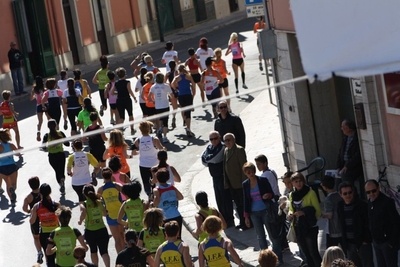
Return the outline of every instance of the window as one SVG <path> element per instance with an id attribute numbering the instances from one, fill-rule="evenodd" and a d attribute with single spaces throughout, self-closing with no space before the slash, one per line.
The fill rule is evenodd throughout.
<path id="1" fill-rule="evenodd" d="M 389 73 L 383 74 L 383 82 L 384 96 L 386 104 L 386 109 L 388 113 L 400 115 L 400 72 L 396 72 L 392 73 Z"/>

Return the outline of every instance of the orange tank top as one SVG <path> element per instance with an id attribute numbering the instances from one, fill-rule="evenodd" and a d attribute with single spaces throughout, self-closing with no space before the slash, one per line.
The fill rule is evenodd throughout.
<path id="1" fill-rule="evenodd" d="M 143 86 L 143 97 L 145 101 L 146 107 L 153 108 L 155 108 L 155 103 L 151 102 L 149 98 L 149 94 L 150 88 L 151 88 L 153 84 L 147 83 Z"/>
<path id="2" fill-rule="evenodd" d="M 108 149 L 109 156 L 111 157 L 115 155 L 119 157 L 122 166 L 120 170 L 120 171 L 124 173 L 128 173 L 130 170 L 130 168 L 128 164 L 126 159 L 123 154 L 123 149 L 126 149 L 122 146 L 110 146 Z"/>
<path id="3" fill-rule="evenodd" d="M 227 78 L 227 73 L 225 71 L 224 65 L 225 61 L 222 59 L 221 59 L 217 62 L 218 61 L 213 61 L 212 63 L 212 67 L 217 71 L 219 72 L 223 79 Z"/>

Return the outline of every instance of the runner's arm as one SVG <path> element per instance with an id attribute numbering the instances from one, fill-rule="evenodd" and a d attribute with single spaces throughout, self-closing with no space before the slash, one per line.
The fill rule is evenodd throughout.
<path id="1" fill-rule="evenodd" d="M 123 220 L 124 214 L 125 216 L 125 210 L 124 212 L 125 203 L 127 202 L 123 202 L 119 210 L 118 216 L 117 218 L 117 222 L 121 225 L 127 227 L 129 226 L 127 225 L 129 225 L 127 221 Z"/>

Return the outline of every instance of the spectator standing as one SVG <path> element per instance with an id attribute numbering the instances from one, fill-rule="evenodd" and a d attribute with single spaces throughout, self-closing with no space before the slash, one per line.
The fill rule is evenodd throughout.
<path id="1" fill-rule="evenodd" d="M 23 59 L 23 55 L 20 50 L 16 49 L 16 44 L 13 40 L 10 44 L 10 49 L 8 53 L 9 65 L 13 82 L 13 84 L 15 95 L 19 96 L 19 95 L 27 93 L 22 89 L 24 89 L 24 85 L 22 73 L 21 68 L 21 60 Z"/>
<path id="2" fill-rule="evenodd" d="M 342 182 L 339 186 L 339 192 L 342 199 L 338 204 L 337 208 L 339 221 L 342 229 L 342 244 L 343 249 L 346 253 L 348 259 L 354 262 L 357 267 L 373 267 L 372 239 L 369 228 L 368 211 L 368 203 L 365 201 L 360 199 L 356 196 L 354 186 L 348 182 Z"/>
<path id="3" fill-rule="evenodd" d="M 343 247 L 341 240 L 342 240 L 342 231 L 339 220 L 338 215 L 338 204 L 341 200 L 339 193 L 335 189 L 335 178 L 331 176 L 326 176 L 322 180 L 321 186 L 328 194 L 324 202 L 324 211 L 321 217 L 328 219 L 328 231 L 326 234 L 326 248 L 333 246 L 339 246 L 339 242 Z"/>
<path id="4" fill-rule="evenodd" d="M 226 220 L 228 228 L 234 225 L 234 218 L 232 212 L 233 211 L 232 198 L 229 189 L 225 189 L 224 184 L 224 175 L 223 160 L 225 148 L 225 144 L 221 141 L 221 137 L 217 131 L 212 131 L 209 135 L 210 143 L 205 150 L 202 155 L 202 161 L 203 165 L 209 168 L 209 172 L 213 179 L 213 183 L 214 193 L 218 209 Z"/>
<path id="5" fill-rule="evenodd" d="M 393 199 L 380 192 L 380 188 L 379 183 L 375 180 L 367 180 L 365 184 L 365 192 L 368 198 L 368 212 L 369 226 L 372 236 L 373 245 L 378 266 L 381 267 L 397 266 L 398 262 L 398 254 L 400 235 L 400 217 L 398 213 Z"/>
<path id="6" fill-rule="evenodd" d="M 273 251 L 278 257 L 280 264 L 283 264 L 283 260 L 280 233 L 283 231 L 274 231 L 273 224 L 268 219 L 268 213 L 273 211 L 269 210 L 270 205 L 267 204 L 267 201 L 273 201 L 274 195 L 272 188 L 268 181 L 255 175 L 256 167 L 250 162 L 246 162 L 243 166 L 243 173 L 249 178 L 243 182 L 244 208 L 244 214 L 246 226 L 251 227 L 251 221 L 254 225 L 256 231 L 260 249 L 268 249 L 268 244 L 266 238 L 264 227 L 265 226 L 273 245 Z"/>
<path id="7" fill-rule="evenodd" d="M 242 166 L 247 162 L 247 159 L 245 149 L 236 143 L 234 134 L 228 133 L 223 136 L 226 147 L 224 151 L 223 161 L 224 175 L 224 188 L 230 190 L 232 198 L 236 205 L 237 212 L 239 216 L 240 223 L 235 227 L 238 229 L 246 230 L 250 228 L 246 226 L 244 216 L 244 204 L 242 184 L 246 178 L 242 170 Z"/>
<path id="8" fill-rule="evenodd" d="M 290 177 L 294 187 L 294 191 L 290 193 L 289 197 L 290 203 L 288 219 L 292 222 L 294 219 L 294 227 L 298 243 L 299 246 L 306 256 L 308 267 L 319 267 L 322 260 L 319 253 L 317 240 L 318 234 L 318 229 L 317 220 L 321 215 L 320 205 L 315 192 L 307 185 L 304 177 L 301 173 L 297 172 Z"/>
<path id="9" fill-rule="evenodd" d="M 218 104 L 219 115 L 215 122 L 214 126 L 214 130 L 218 132 L 222 136 L 228 133 L 232 133 L 235 137 L 237 144 L 244 148 L 245 148 L 246 140 L 245 130 L 242 122 L 240 118 L 233 114 L 228 111 L 228 106 L 226 101 L 220 101 Z"/>
<path id="10" fill-rule="evenodd" d="M 280 195 L 281 195 L 279 189 L 278 184 L 278 180 L 276 172 L 268 167 L 268 160 L 266 156 L 262 154 L 259 154 L 255 159 L 256 165 L 258 170 L 262 172 L 262 173 L 260 177 L 265 178 L 269 181 L 275 197 L 275 200 L 278 200 Z"/>
<path id="11" fill-rule="evenodd" d="M 337 169 L 339 174 L 341 175 L 342 181 L 350 182 L 354 184 L 359 178 L 363 173 L 363 168 L 362 164 L 357 132 L 356 129 L 356 125 L 353 120 L 345 119 L 341 124 L 341 129 L 344 135 L 337 159 Z"/>

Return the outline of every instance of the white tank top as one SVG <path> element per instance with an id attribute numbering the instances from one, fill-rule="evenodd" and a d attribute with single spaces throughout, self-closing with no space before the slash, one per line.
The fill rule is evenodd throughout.
<path id="1" fill-rule="evenodd" d="M 79 186 L 91 183 L 91 175 L 89 169 L 89 161 L 87 155 L 87 153 L 82 151 L 78 151 L 80 152 L 74 152 L 74 161 L 73 172 L 73 176 L 71 180 L 72 181 L 72 185 Z"/>
<path id="2" fill-rule="evenodd" d="M 157 155 L 158 151 L 154 146 L 153 141 L 153 137 L 151 136 L 143 136 L 139 138 L 139 166 L 143 167 L 150 168 L 158 164 L 158 162 Z"/>

